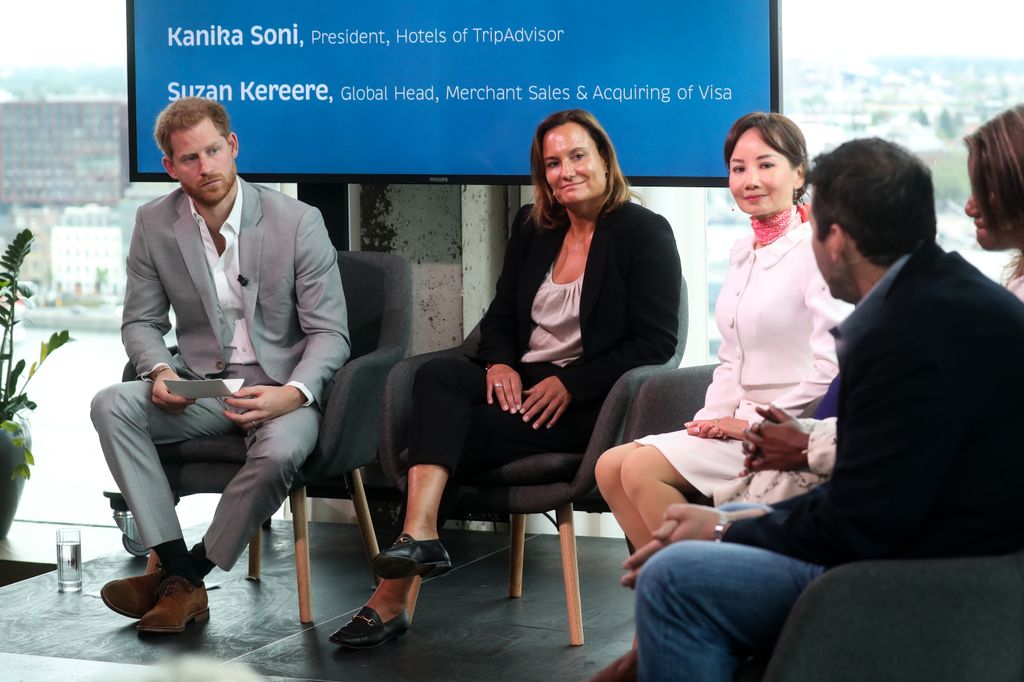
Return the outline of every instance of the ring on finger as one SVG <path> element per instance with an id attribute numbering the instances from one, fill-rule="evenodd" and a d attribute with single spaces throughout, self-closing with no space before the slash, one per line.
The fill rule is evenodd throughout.
<path id="1" fill-rule="evenodd" d="M 498 382 L 497 381 L 494 385 L 494 388 L 502 388 L 502 383 Z"/>

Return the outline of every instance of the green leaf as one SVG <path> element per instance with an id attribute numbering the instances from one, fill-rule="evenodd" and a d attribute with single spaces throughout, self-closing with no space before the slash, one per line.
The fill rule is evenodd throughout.
<path id="1" fill-rule="evenodd" d="M 17 382 L 26 364 L 24 359 L 20 359 L 10 371 L 7 378 L 6 392 L 9 396 L 16 390 Z"/>
<path id="2" fill-rule="evenodd" d="M 47 356 L 55 350 L 74 340 L 70 335 L 68 330 L 63 330 L 58 332 L 53 333 L 50 338 L 46 343 L 47 349 Z M 42 360 L 41 358 L 40 363 L 41 365 Z"/>
<path id="3" fill-rule="evenodd" d="M 3 265 L 9 275 L 9 279 L 15 280 L 20 274 L 20 270 L 25 258 L 31 250 L 32 245 L 34 241 L 34 236 L 30 230 L 26 229 L 16 235 L 14 239 L 6 248 L 2 257 L 0 257 L 0 265 Z"/>
<path id="4" fill-rule="evenodd" d="M 30 469 L 35 463 L 32 453 L 25 447 L 27 436 L 20 425 L 10 420 L 16 415 L 35 409 L 36 405 L 25 392 L 26 387 L 41 365 L 54 351 L 72 340 L 67 330 L 54 332 L 47 341 L 40 344 L 39 359 L 29 366 L 27 377 L 23 376 L 27 365 L 26 359 L 14 359 L 14 330 L 21 321 L 17 318 L 15 306 L 19 299 L 26 302 L 37 293 L 32 282 L 19 282 L 21 269 L 33 246 L 34 238 L 30 230 L 21 230 L 7 246 L 0 257 L 0 352 L 0 419 L 7 418 L 0 427 L 12 435 L 11 443 L 23 449 L 25 461 L 15 469 L 15 476 L 30 478 Z"/>
<path id="5" fill-rule="evenodd" d="M 17 286 L 18 293 L 22 299 L 31 299 L 37 292 L 37 288 L 35 284 L 31 282 L 19 282 Z"/>
<path id="6" fill-rule="evenodd" d="M 26 479 L 30 479 L 31 473 L 27 465 L 23 463 L 17 465 L 14 469 L 12 475 L 12 479 L 22 478 Z"/>

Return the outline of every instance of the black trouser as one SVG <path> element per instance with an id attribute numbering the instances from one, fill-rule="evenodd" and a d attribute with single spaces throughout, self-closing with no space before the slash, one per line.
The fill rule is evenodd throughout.
<path id="1" fill-rule="evenodd" d="M 475 471 L 485 471 L 534 454 L 549 452 L 584 453 L 602 404 L 582 405 L 572 401 L 553 427 L 535 429 L 518 414 L 505 413 L 498 403 L 486 404 L 485 369 L 466 358 L 438 358 L 425 363 L 416 373 L 413 390 L 413 404 L 407 464 L 436 464 L 446 467 L 451 474 L 438 509 L 439 530 L 456 501 L 461 479 Z M 528 388 L 545 378 L 564 370 L 547 362 L 517 365 L 524 388 Z M 398 526 L 404 525 L 405 509 L 403 504 Z"/>
<path id="2" fill-rule="evenodd" d="M 601 405 L 580 405 L 572 401 L 554 426 L 534 429 L 532 423 L 523 422 L 522 414 L 504 412 L 496 400 L 493 405 L 486 402 L 485 369 L 466 358 L 439 358 L 426 362 L 416 373 L 413 389 L 413 403 L 408 455 L 409 465 L 429 463 L 444 466 L 453 474 L 495 468 L 529 455 L 546 452 L 581 452 L 585 451 Z M 546 377 L 563 372 L 562 368 L 549 363 L 530 363 L 517 365 L 525 390 Z"/>

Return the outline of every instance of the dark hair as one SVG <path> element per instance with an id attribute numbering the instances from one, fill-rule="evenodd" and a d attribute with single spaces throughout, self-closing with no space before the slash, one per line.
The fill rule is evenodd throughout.
<path id="1" fill-rule="evenodd" d="M 1004 111 L 985 123 L 965 138 L 969 156 L 968 168 L 973 198 L 989 230 L 1000 231 L 1024 229 L 1024 103 Z M 1012 266 L 1014 276 L 1024 275 L 1024 252 L 1019 252 Z"/>
<path id="2" fill-rule="evenodd" d="M 766 144 L 774 150 L 785 157 L 794 170 L 808 167 L 808 156 L 805 139 L 801 130 L 792 120 L 782 114 L 770 112 L 751 112 L 735 121 L 726 137 L 723 156 L 726 168 L 729 168 L 735 147 L 740 137 L 750 129 L 757 129 Z M 806 193 L 807 181 L 800 187 L 794 189 L 793 203 L 799 203 Z"/>
<path id="3" fill-rule="evenodd" d="M 197 97 L 185 97 L 177 100 L 168 105 L 158 116 L 153 131 L 157 144 L 166 157 L 173 160 L 173 151 L 171 143 L 171 133 L 192 128 L 208 118 L 221 135 L 226 138 L 230 136 L 231 128 L 229 117 L 224 107 L 216 101 Z"/>
<path id="4" fill-rule="evenodd" d="M 889 266 L 901 256 L 911 252 L 921 243 L 935 240 L 936 226 L 933 189 L 930 172 L 921 160 L 899 145 L 877 138 L 868 138 L 846 142 L 832 151 L 816 157 L 807 179 L 814 189 L 811 207 L 817 229 L 816 239 L 824 240 L 832 224 L 837 224 L 856 241 L 858 251 L 874 265 Z"/>
<path id="5" fill-rule="evenodd" d="M 547 117 L 537 126 L 530 152 L 531 175 L 534 192 L 534 203 L 531 216 L 537 226 L 543 229 L 550 229 L 567 223 L 566 209 L 557 202 L 546 178 L 543 149 L 544 136 L 554 128 L 569 123 L 575 123 L 587 130 L 604 162 L 608 173 L 604 204 L 601 211 L 602 216 L 630 201 L 631 195 L 628 184 L 619 165 L 614 147 L 607 133 L 593 115 L 581 108 L 556 112 Z"/>

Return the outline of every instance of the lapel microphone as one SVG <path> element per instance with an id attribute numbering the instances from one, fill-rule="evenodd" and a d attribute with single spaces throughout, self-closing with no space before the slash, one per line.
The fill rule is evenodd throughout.
<path id="1" fill-rule="evenodd" d="M 249 283 L 249 279 L 244 276 L 240 274 L 239 274 L 237 278 L 237 280 L 241 285 L 243 287 L 247 287 Z"/>

